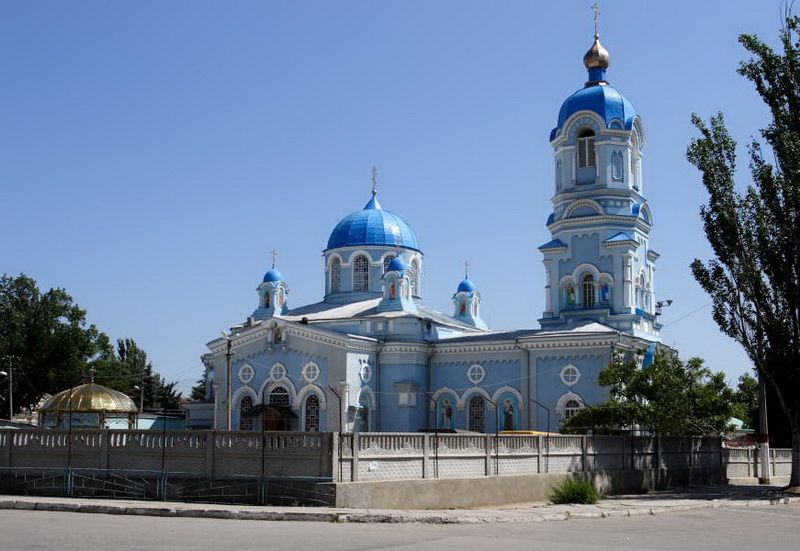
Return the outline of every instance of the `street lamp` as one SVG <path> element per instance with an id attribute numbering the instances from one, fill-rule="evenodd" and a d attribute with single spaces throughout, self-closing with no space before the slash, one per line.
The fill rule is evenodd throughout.
<path id="1" fill-rule="evenodd" d="M 658 316 L 662 315 L 662 309 L 666 307 L 668 307 L 672 305 L 673 301 L 672 299 L 667 299 L 663 300 L 660 300 L 656 302 L 655 315 Z"/>
<path id="2" fill-rule="evenodd" d="M 232 340 L 230 336 L 226 331 L 222 330 L 221 333 L 227 344 L 226 353 L 226 422 L 226 431 L 232 431 L 232 388 L 231 390 L 232 382 L 231 364 L 232 362 Z"/>

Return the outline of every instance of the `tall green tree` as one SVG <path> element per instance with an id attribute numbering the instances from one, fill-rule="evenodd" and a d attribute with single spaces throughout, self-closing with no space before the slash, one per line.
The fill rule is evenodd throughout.
<path id="1" fill-rule="evenodd" d="M 734 392 L 727 384 L 721 372 L 713 372 L 705 366 L 702 359 L 694 358 L 684 363 L 676 354 L 659 352 L 649 366 L 641 367 L 634 359 L 626 360 L 619 354 L 599 376 L 599 383 L 608 388 L 609 398 L 601 404 L 584 409 L 566 420 L 563 429 L 569 432 L 580 432 L 590 428 L 596 433 L 613 432 L 637 426 L 658 435 L 699 435 L 720 434 L 726 430 L 733 410 Z"/>
<path id="2" fill-rule="evenodd" d="M 0 357 L 12 359 L 14 371 L 14 410 L 35 405 L 42 396 L 83 382 L 88 375 L 90 360 L 111 353 L 112 349 L 107 336 L 99 331 L 95 326 L 86 322 L 86 312 L 73 303 L 72 297 L 63 289 L 56 288 L 42 293 L 33 279 L 24 275 L 13 277 L 4 274 L 0 279 Z"/>
<path id="3" fill-rule="evenodd" d="M 753 83 L 760 97 L 769 109 L 771 121 L 749 145 L 749 165 L 752 182 L 741 193 L 736 186 L 736 143 L 727 130 L 722 113 L 713 116 L 707 124 L 695 114 L 691 119 L 701 135 L 688 147 L 687 158 L 702 172 L 702 181 L 709 194 L 709 202 L 700 209 L 706 235 L 716 257 L 708 261 L 695 260 L 692 265 L 693 275 L 713 300 L 713 316 L 722 331 L 742 345 L 758 373 L 769 385 L 790 427 L 793 452 L 791 486 L 800 485 L 800 321 L 800 61 L 799 16 L 787 16 L 780 32 L 781 51 L 777 51 L 754 35 L 741 35 L 738 40 L 753 57 L 740 65 L 738 72 Z"/>
<path id="4" fill-rule="evenodd" d="M 63 289 L 51 289 L 45 292 L 40 291 L 34 279 L 24 275 L 13 277 L 4 274 L 0 279 L 0 357 L 4 363 L 1 368 L 7 369 L 6 362 L 13 361 L 14 375 L 14 405 L 17 412 L 24 407 L 33 407 L 46 394 L 50 394 L 87 382 L 91 379 L 129 395 L 139 403 L 141 394 L 140 388 L 144 388 L 144 409 L 178 409 L 181 396 L 175 389 L 176 383 L 168 383 L 154 370 L 145 353 L 133 339 L 119 339 L 114 347 L 107 336 L 86 321 L 86 312 L 74 304 L 72 297 Z"/>

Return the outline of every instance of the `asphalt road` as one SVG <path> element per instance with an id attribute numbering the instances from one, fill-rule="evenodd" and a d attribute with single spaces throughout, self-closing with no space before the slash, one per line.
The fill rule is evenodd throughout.
<path id="1" fill-rule="evenodd" d="M 583 519 L 522 524 L 441 525 L 397 524 L 338 524 L 303 522 L 278 522 L 146 517 L 28 511 L 0 511 L 0 550 L 116 551 L 228 549 L 233 550 L 259 549 L 296 551 L 306 549 L 320 550 L 337 549 L 352 551 L 382 549 L 478 550 L 501 551 L 515 549 L 558 550 L 709 550 L 788 551 L 800 549 L 800 504 L 755 508 L 706 509 L 628 518 Z"/>

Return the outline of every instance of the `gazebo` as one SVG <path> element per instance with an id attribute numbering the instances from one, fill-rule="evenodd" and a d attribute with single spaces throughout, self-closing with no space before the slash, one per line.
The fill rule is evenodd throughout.
<path id="1" fill-rule="evenodd" d="M 38 410 L 40 426 L 46 428 L 97 428 L 130 429 L 136 429 L 138 409 L 132 399 L 123 393 L 92 382 L 62 391 L 47 399 Z"/>

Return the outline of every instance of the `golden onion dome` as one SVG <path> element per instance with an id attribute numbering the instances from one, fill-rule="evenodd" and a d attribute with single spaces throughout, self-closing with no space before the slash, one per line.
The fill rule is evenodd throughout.
<path id="1" fill-rule="evenodd" d="M 610 63 L 610 54 L 599 41 L 599 34 L 594 34 L 594 42 L 590 49 L 585 54 L 583 59 L 585 67 L 589 70 L 598 68 L 607 69 Z"/>
<path id="2" fill-rule="evenodd" d="M 123 393 L 95 383 L 89 383 L 62 391 L 52 396 L 38 409 L 41 411 L 88 412 L 136 413 L 138 409 L 132 399 Z"/>

